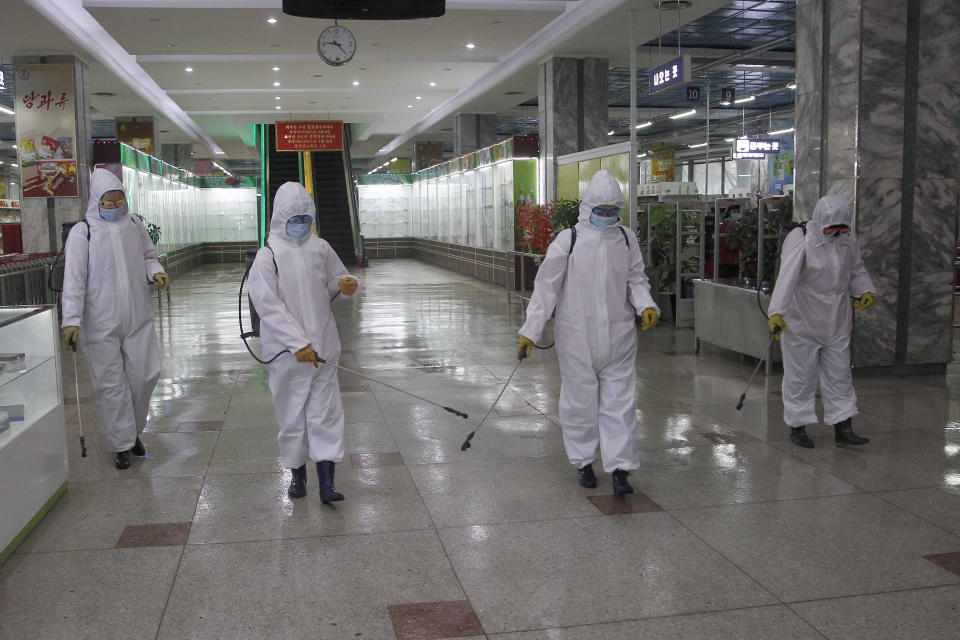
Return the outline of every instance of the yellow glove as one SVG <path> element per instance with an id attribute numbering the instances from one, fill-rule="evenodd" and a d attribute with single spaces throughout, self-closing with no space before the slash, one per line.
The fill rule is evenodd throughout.
<path id="1" fill-rule="evenodd" d="M 872 292 L 866 292 L 862 294 L 859 300 L 855 300 L 853 306 L 856 311 L 862 311 L 867 309 L 872 306 L 875 302 L 875 294 Z"/>
<path id="2" fill-rule="evenodd" d="M 358 286 L 357 282 L 354 278 L 344 277 L 338 281 L 338 286 L 342 294 L 349 297 L 356 293 Z"/>
<path id="3" fill-rule="evenodd" d="M 519 337 L 517 355 L 518 353 L 518 359 L 523 359 L 533 354 L 534 342 L 522 335 Z"/>
<path id="4" fill-rule="evenodd" d="M 297 361 L 303 363 L 312 363 L 316 369 L 318 367 L 317 354 L 309 343 L 308 345 L 297 351 L 295 355 Z"/>
<path id="5" fill-rule="evenodd" d="M 787 325 L 781 314 L 774 314 L 770 316 L 768 325 L 770 332 L 776 334 L 776 339 L 780 340 L 782 333 L 786 331 Z"/>
<path id="6" fill-rule="evenodd" d="M 166 291 L 170 283 L 170 279 L 168 275 L 164 273 L 158 273 L 153 276 L 154 282 L 160 286 L 163 291 Z"/>
<path id="7" fill-rule="evenodd" d="M 72 346 L 77 343 L 79 335 L 79 327 L 73 326 L 68 326 L 63 328 L 63 337 L 67 344 Z"/>
<path id="8" fill-rule="evenodd" d="M 658 325 L 659 321 L 659 315 L 655 308 L 645 308 L 641 314 L 641 330 L 645 331 Z"/>

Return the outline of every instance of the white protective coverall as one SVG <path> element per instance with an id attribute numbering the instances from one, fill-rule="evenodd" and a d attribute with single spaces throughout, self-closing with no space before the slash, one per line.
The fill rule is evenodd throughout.
<path id="1" fill-rule="evenodd" d="M 825 422 L 833 426 L 859 413 L 850 366 L 850 341 L 853 311 L 850 297 L 858 297 L 867 292 L 876 292 L 874 285 L 864 266 L 855 233 L 833 238 L 824 235 L 823 228 L 832 225 L 852 225 L 850 208 L 845 196 L 835 194 L 822 197 L 816 205 L 812 219 L 806 225 L 806 232 L 798 227 L 788 234 L 781 253 L 781 266 L 769 308 L 769 315 L 782 314 L 787 327 L 781 339 L 784 368 L 782 388 L 785 423 L 793 428 L 817 423 L 815 396 L 819 380 Z"/>
<path id="2" fill-rule="evenodd" d="M 145 427 L 150 398 L 161 370 L 161 357 L 154 329 L 153 307 L 148 286 L 155 274 L 163 273 L 156 250 L 141 220 L 131 213 L 115 221 L 104 220 L 99 213 L 99 200 L 108 191 L 124 189 L 121 180 L 108 170 L 96 169 L 91 176 L 90 193 L 85 224 L 79 222 L 70 230 L 65 247 L 65 267 L 62 299 L 63 327 L 78 326 L 80 342 L 91 372 L 91 380 L 106 442 L 110 450 L 118 452 L 132 449 L 138 434 Z"/>
<path id="3" fill-rule="evenodd" d="M 637 335 L 635 316 L 648 308 L 658 309 L 652 297 L 640 247 L 634 234 L 617 223 L 600 230 L 589 221 L 592 208 L 602 205 L 625 206 L 619 183 L 609 172 L 602 170 L 595 174 L 581 203 L 576 242 L 571 254 L 572 231 L 563 230 L 550 245 L 536 277 L 532 299 L 527 309 L 527 320 L 518 333 L 537 343 L 547 322 L 556 309 L 555 337 L 562 378 L 559 409 L 565 447 L 570 462 L 579 469 L 593 462 L 600 446 L 604 470 L 610 473 L 618 469 L 632 471 L 637 468 L 636 436 L 637 422 L 635 406 Z"/>
<path id="4" fill-rule="evenodd" d="M 331 306 L 331 298 L 339 292 L 338 281 L 344 277 L 352 277 L 329 244 L 312 233 L 297 241 L 285 234 L 286 222 L 293 216 L 308 215 L 315 220 L 316 212 L 312 198 L 300 183 L 288 182 L 279 188 L 275 197 L 267 248 L 260 249 L 251 268 L 249 295 L 260 317 L 264 360 L 284 350 L 290 351 L 267 366 L 279 429 L 278 440 L 282 460 L 286 468 L 297 469 L 309 460 L 340 462 L 344 453 L 344 414 L 340 394 L 337 368 L 330 366 L 298 362 L 293 354 L 310 344 L 321 358 L 337 364 L 341 349 L 336 325 Z"/>

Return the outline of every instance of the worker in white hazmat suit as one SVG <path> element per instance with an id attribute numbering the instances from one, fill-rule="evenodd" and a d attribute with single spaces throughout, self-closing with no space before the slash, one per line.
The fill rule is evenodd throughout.
<path id="1" fill-rule="evenodd" d="M 337 364 L 341 349 L 330 299 L 338 293 L 353 296 L 358 288 L 358 280 L 350 275 L 330 245 L 313 233 L 316 212 L 312 198 L 300 183 L 288 182 L 279 187 L 274 200 L 268 247 L 260 250 L 251 268 L 249 295 L 260 317 L 263 352 L 270 357 L 285 350 L 290 351 L 268 365 L 269 378 L 279 430 L 278 441 L 283 464 L 293 472 L 288 494 L 292 499 L 306 495 L 306 461 L 315 461 L 323 503 L 344 500 L 334 487 L 335 464 L 344 456 L 344 415 L 340 394 L 337 368 L 318 364 L 317 357 Z"/>
<path id="2" fill-rule="evenodd" d="M 802 228 L 793 229 L 785 239 L 781 255 L 781 267 L 769 307 L 771 332 L 782 333 L 784 422 L 791 427 L 790 440 L 801 447 L 813 448 L 814 444 L 806 432 L 805 425 L 818 423 L 815 402 L 818 381 L 824 410 L 824 421 L 835 426 L 835 442 L 839 445 L 860 445 L 870 441 L 852 432 L 851 420 L 858 412 L 850 365 L 850 341 L 852 326 L 851 296 L 855 299 L 854 307 L 859 311 L 871 306 L 876 298 L 874 285 L 863 264 L 856 235 L 851 231 L 851 210 L 843 195 L 828 195 L 818 200 L 812 219 Z"/>
<path id="3" fill-rule="evenodd" d="M 633 493 L 626 476 L 637 468 L 635 398 L 637 339 L 635 316 L 640 314 L 644 331 L 658 324 L 659 310 L 652 297 L 641 251 L 635 236 L 619 223 L 624 201 L 618 181 L 606 170 L 595 173 L 580 207 L 580 218 L 574 229 L 563 230 L 550 245 L 538 272 L 525 324 L 520 330 L 518 356 L 529 356 L 551 315 L 556 311 L 555 336 L 562 378 L 559 411 L 567 457 L 578 470 L 580 486 L 594 489 L 598 483 L 592 466 L 599 446 L 604 470 L 612 475 L 614 494 Z"/>
<path id="4" fill-rule="evenodd" d="M 153 309 L 148 283 L 155 282 L 165 290 L 170 282 L 158 260 L 158 254 L 142 221 L 129 213 L 122 182 L 111 171 L 96 169 L 91 176 L 89 201 L 85 221 L 73 226 L 65 244 L 65 268 L 62 298 L 63 334 L 68 343 L 81 344 L 90 369 L 92 385 L 106 443 L 116 453 L 115 466 L 123 470 L 130 466 L 130 453 L 145 456 L 145 448 L 138 435 L 145 427 L 150 398 L 160 373 L 161 357 L 154 329 Z"/>

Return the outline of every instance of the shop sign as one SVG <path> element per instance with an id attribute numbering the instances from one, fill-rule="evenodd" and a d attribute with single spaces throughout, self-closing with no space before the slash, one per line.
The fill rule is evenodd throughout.
<path id="1" fill-rule="evenodd" d="M 0 208 L 6 208 L 19 209 L 20 205 L 19 201 L 13 200 L 0 200 Z"/>
<path id="2" fill-rule="evenodd" d="M 156 155 L 156 150 L 154 136 L 154 124 L 150 121 L 142 121 L 138 122 L 121 122 L 116 125 L 118 140 L 135 148 L 138 150 L 150 155 Z"/>
<path id="3" fill-rule="evenodd" d="M 276 122 L 276 151 L 310 152 L 315 151 L 343 151 L 343 134 L 342 121 L 290 121 L 290 122 Z"/>
<path id="4" fill-rule="evenodd" d="M 20 161 L 23 198 L 78 197 L 79 189 L 77 178 L 74 69 L 71 64 L 21 64 L 14 67 L 16 79 L 16 126 Z"/>
<path id="5" fill-rule="evenodd" d="M 733 159 L 762 159 L 771 154 L 776 154 L 780 152 L 781 148 L 781 144 L 779 140 L 775 139 L 760 139 L 738 138 L 734 144 L 734 148 Z"/>
<path id="6" fill-rule="evenodd" d="M 690 82 L 691 76 L 690 55 L 683 55 L 659 66 L 652 68 L 649 73 L 649 94 L 655 94 L 675 86 Z"/>

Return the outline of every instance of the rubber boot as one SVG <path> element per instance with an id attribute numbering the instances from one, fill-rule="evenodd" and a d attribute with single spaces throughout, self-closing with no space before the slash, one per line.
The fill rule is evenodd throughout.
<path id="1" fill-rule="evenodd" d="M 288 496 L 292 499 L 296 499 L 304 497 L 306 494 L 306 465 L 305 464 L 297 468 L 291 469 L 291 474 L 292 476 L 290 485 L 288 489 Z"/>
<path id="2" fill-rule="evenodd" d="M 142 457 L 146 455 L 146 450 L 144 445 L 138 435 L 134 445 L 131 449 L 130 452 L 137 456 Z"/>
<path id="3" fill-rule="evenodd" d="M 634 491 L 632 487 L 627 480 L 628 472 L 624 470 L 618 469 L 612 473 L 612 479 L 614 495 L 619 495 L 632 494 Z"/>
<path id="4" fill-rule="evenodd" d="M 815 444 L 805 431 L 805 426 L 801 426 L 799 427 L 791 427 L 790 441 L 799 446 L 805 448 L 814 448 Z"/>
<path id="5" fill-rule="evenodd" d="M 835 442 L 837 446 L 854 445 L 862 445 L 870 442 L 868 438 L 859 436 L 852 431 L 851 419 L 849 418 L 838 424 L 834 425 L 835 431 Z"/>
<path id="6" fill-rule="evenodd" d="M 121 451 L 116 453 L 115 464 L 116 468 L 121 470 L 130 468 L 131 463 L 130 458 L 129 451 Z"/>
<path id="7" fill-rule="evenodd" d="M 584 488 L 593 489 L 597 487 L 598 482 L 592 466 L 592 464 L 588 464 L 578 470 L 579 480 L 580 486 Z"/>
<path id="8" fill-rule="evenodd" d="M 344 500 L 344 496 L 335 490 L 334 485 L 335 462 L 329 461 L 318 461 L 316 464 L 320 490 L 321 501 L 326 504 L 327 503 Z"/>

